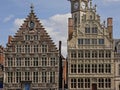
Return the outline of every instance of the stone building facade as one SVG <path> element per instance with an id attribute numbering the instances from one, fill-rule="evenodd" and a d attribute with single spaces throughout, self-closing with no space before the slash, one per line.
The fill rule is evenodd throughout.
<path id="1" fill-rule="evenodd" d="M 0 45 L 0 90 L 3 90 L 3 79 L 4 75 L 3 68 L 4 67 L 3 64 L 4 66 L 4 61 L 5 57 L 4 52 L 5 48 L 4 47 Z"/>
<path id="2" fill-rule="evenodd" d="M 114 48 L 115 62 L 115 71 L 114 69 L 115 75 L 115 90 L 120 90 L 120 39 L 114 39 Z"/>
<path id="3" fill-rule="evenodd" d="M 68 50 L 68 90 L 115 90 L 114 73 L 114 56 L 113 45 L 112 26 L 113 28 L 112 22 L 112 18 L 108 18 L 107 21 L 107 27 L 105 22 L 101 23 L 100 18 L 96 11 L 96 4 L 94 7 L 92 4 L 92 0 L 69 0 L 71 4 L 71 10 L 72 18 L 69 18 L 68 29 L 68 46 L 67 44 Z"/>
<path id="4" fill-rule="evenodd" d="M 4 54 L 4 50 L 5 50 L 3 46 L 0 45 L 0 65 L 3 65 L 4 59 L 5 58 Z"/>
<path id="5" fill-rule="evenodd" d="M 5 57 L 4 76 L 4 90 L 59 90 L 59 51 L 49 35 L 48 34 L 45 29 L 40 22 L 36 16 L 33 10 L 33 6 L 31 6 L 31 11 L 28 16 L 24 21 L 24 22 L 17 32 L 13 37 L 11 36 L 9 36 L 9 37 L 5 53 Z"/>

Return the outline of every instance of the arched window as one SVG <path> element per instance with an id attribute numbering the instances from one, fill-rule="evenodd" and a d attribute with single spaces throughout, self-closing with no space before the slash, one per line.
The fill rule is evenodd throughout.
<path id="1" fill-rule="evenodd" d="M 99 31 L 98 30 L 97 25 L 93 25 L 92 29 L 92 33 L 95 34 Z"/>
<path id="2" fill-rule="evenodd" d="M 85 27 L 85 33 L 88 33 L 89 35 L 90 31 L 90 27 L 91 26 L 87 25 Z"/>

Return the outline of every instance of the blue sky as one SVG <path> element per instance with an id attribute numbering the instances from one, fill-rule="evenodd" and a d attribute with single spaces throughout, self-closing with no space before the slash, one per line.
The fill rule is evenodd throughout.
<path id="1" fill-rule="evenodd" d="M 23 23 L 24 18 L 26 18 L 30 11 L 30 7 L 31 3 L 33 3 L 35 8 L 34 7 L 34 12 L 35 12 L 37 16 L 40 20 L 54 41 L 57 46 L 60 39 L 61 40 L 63 41 L 63 51 L 64 55 L 66 54 L 66 50 L 67 34 L 67 18 L 71 16 L 70 13 L 70 2 L 67 0 L 1 0 L 0 7 L 0 33 L 0 44 L 4 46 L 7 43 L 8 35 L 14 35 L 15 33 L 18 29 L 21 24 L 22 23 Z M 113 31 L 114 38 L 120 38 L 120 0 L 93 0 L 93 5 L 96 4 L 97 4 L 97 12 L 101 17 L 101 23 L 109 17 L 113 17 L 113 22 L 114 26 Z M 53 38 L 56 34 L 57 38 Z"/>

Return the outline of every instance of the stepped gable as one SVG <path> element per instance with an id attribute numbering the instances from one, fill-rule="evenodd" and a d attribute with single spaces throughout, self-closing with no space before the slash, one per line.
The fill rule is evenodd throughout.
<path id="1" fill-rule="evenodd" d="M 10 46 L 11 46 L 19 42 L 25 42 L 24 37 L 25 39 L 25 35 L 39 35 L 39 39 L 38 39 L 40 44 L 42 45 L 43 44 L 47 44 L 49 48 L 50 47 L 52 47 L 48 50 L 53 51 L 58 51 L 57 47 L 56 46 L 50 36 L 46 31 L 45 29 L 38 18 L 37 17 L 34 12 L 32 8 L 31 11 L 27 17 L 24 21 L 24 22 L 20 27 L 16 34 L 15 34 L 13 38 L 12 36 L 11 44 L 9 41 L 7 45 Z M 36 42 L 33 40 L 30 40 L 31 42 L 32 45 L 32 42 Z"/>

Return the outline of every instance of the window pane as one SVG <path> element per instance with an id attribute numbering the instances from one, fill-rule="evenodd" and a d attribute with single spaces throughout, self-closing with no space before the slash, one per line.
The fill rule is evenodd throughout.
<path id="1" fill-rule="evenodd" d="M 83 39 L 78 39 L 78 44 L 81 45 L 83 44 Z"/>
<path id="2" fill-rule="evenodd" d="M 85 33 L 90 33 L 90 27 L 86 27 L 85 29 Z"/>
<path id="3" fill-rule="evenodd" d="M 104 44 L 104 39 L 99 39 L 99 44 Z"/>
<path id="4" fill-rule="evenodd" d="M 90 44 L 90 39 L 85 39 L 85 44 Z"/>

